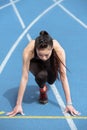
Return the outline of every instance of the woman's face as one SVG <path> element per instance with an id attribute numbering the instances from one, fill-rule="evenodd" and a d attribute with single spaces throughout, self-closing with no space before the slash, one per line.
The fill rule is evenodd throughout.
<path id="1" fill-rule="evenodd" d="M 41 60 L 45 61 L 49 59 L 52 53 L 52 49 L 54 48 L 51 47 L 47 47 L 47 48 L 37 50 L 39 49 L 36 49 L 36 51 L 38 56 Z"/>

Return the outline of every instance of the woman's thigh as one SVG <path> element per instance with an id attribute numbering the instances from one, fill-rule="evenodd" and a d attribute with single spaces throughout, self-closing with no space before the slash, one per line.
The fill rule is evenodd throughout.
<path id="1" fill-rule="evenodd" d="M 42 72 L 43 68 L 40 62 L 41 61 L 35 60 L 31 60 L 30 62 L 30 66 L 29 70 L 35 77 L 41 70 Z"/>
<path id="2" fill-rule="evenodd" d="M 50 70 L 48 72 L 48 76 L 47 81 L 49 84 L 53 84 L 55 82 L 56 78 L 54 71 L 53 71 L 51 67 Z"/>

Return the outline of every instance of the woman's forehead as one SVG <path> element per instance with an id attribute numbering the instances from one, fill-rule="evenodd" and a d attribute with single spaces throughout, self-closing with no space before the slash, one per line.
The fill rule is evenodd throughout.
<path id="1" fill-rule="evenodd" d="M 37 50 L 37 52 L 42 54 L 46 53 L 50 53 L 48 52 L 52 51 L 52 48 L 44 48 L 46 49 L 41 49 Z"/>

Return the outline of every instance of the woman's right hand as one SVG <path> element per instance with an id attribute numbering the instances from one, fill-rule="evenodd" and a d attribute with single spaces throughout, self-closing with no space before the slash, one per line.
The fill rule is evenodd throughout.
<path id="1" fill-rule="evenodd" d="M 13 110 L 13 111 L 7 113 L 8 116 L 11 117 L 12 117 L 18 114 L 19 113 L 22 115 L 24 115 L 23 110 L 21 105 L 16 105 L 14 109 Z"/>

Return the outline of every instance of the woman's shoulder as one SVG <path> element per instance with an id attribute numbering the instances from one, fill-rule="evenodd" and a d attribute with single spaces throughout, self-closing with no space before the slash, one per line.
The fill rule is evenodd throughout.
<path id="1" fill-rule="evenodd" d="M 53 47 L 55 50 L 61 52 L 59 51 L 64 51 L 63 47 L 61 45 L 58 41 L 54 39 L 53 42 Z"/>
<path id="2" fill-rule="evenodd" d="M 24 50 L 33 50 L 35 45 L 35 40 L 31 40 L 25 48 Z"/>
<path id="3" fill-rule="evenodd" d="M 24 49 L 23 54 L 24 57 L 30 57 L 30 60 L 33 56 L 34 52 L 35 40 L 31 40 L 28 44 Z"/>

